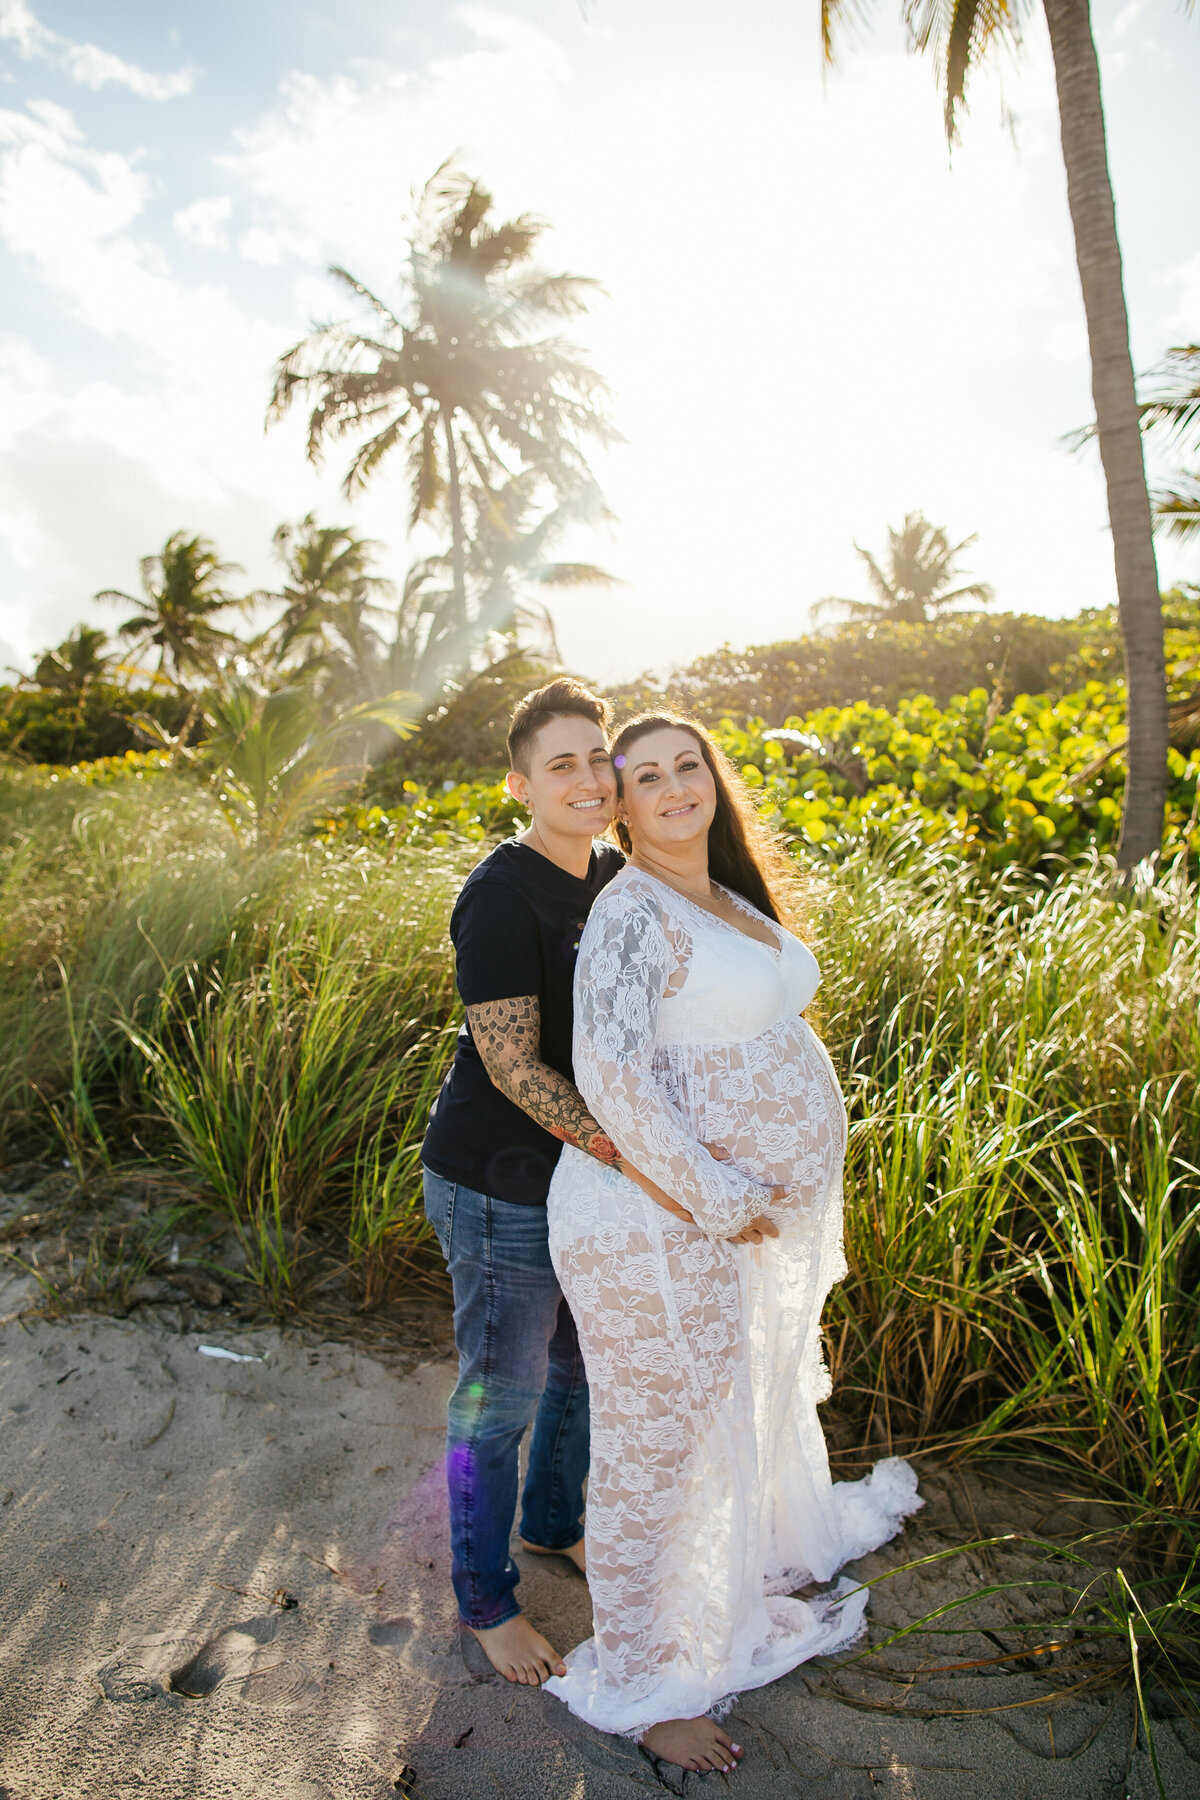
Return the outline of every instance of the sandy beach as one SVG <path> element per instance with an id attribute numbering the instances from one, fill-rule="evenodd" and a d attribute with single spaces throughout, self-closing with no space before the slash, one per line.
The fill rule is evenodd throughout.
<path id="1" fill-rule="evenodd" d="M 0 1332 L 0 1791 L 6 1800 L 266 1800 L 379 1800 L 398 1793 L 419 1800 L 615 1800 L 637 1788 L 699 1793 L 699 1778 L 656 1767 L 635 1746 L 591 1733 L 548 1696 L 500 1682 L 477 1653 L 464 1660 L 449 1587 L 441 1428 L 453 1370 L 446 1343 L 385 1358 L 271 1329 L 175 1330 L 164 1317 L 81 1317 L 8 1322 Z M 1130 1699 L 1108 1693 L 1039 1704 L 1080 1672 L 1022 1671 L 1009 1663 L 913 1681 L 904 1668 L 997 1657 L 994 1640 L 973 1631 L 895 1647 L 870 1675 L 859 1665 L 811 1665 L 739 1702 L 731 1717 L 748 1756 L 729 1786 L 750 1800 L 803 1794 L 821 1800 L 1112 1800 L 1156 1791 L 1144 1744 L 1134 1745 Z M 857 1568 L 864 1576 L 999 1527 L 1070 1531 L 1072 1519 L 1048 1497 L 1020 1499 L 1009 1485 L 931 1472 L 923 1478 L 928 1507 L 900 1542 Z M 872 1635 L 1020 1568 L 974 1552 L 882 1584 L 872 1605 Z M 525 1609 L 565 1649 L 589 1633 L 587 1589 L 564 1561 L 520 1557 Z M 1163 1719 L 1155 1739 L 1167 1793 L 1179 1800 L 1200 1791 L 1199 1745 L 1180 1719 Z M 1034 1617 L 1045 1596 L 982 1598 L 959 1623 L 988 1626 L 1000 1641 L 1024 1605 Z M 202 1344 L 262 1360 L 236 1361 L 200 1354 Z"/>

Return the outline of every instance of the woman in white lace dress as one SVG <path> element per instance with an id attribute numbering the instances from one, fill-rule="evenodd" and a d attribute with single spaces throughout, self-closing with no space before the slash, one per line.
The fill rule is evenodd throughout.
<path id="1" fill-rule="evenodd" d="M 591 1459 L 585 1542 L 595 1635 L 567 1657 L 568 1672 L 546 1686 L 599 1730 L 635 1736 L 662 1758 L 692 1769 L 732 1768 L 740 1751 L 709 1715 L 740 1690 L 764 1685 L 808 1658 L 845 1648 L 861 1631 L 867 1593 L 845 1577 L 815 1598 L 787 1598 L 891 1537 L 920 1503 L 909 1465 L 889 1458 L 861 1482 L 832 1484 L 816 1405 L 829 1391 L 818 1342 L 822 1303 L 843 1272 L 840 1185 L 846 1134 L 844 1104 L 829 1057 L 803 1016 L 820 980 L 813 954 L 779 922 L 779 853 L 758 823 L 739 780 L 702 727 L 661 714 L 626 725 L 613 746 L 622 791 L 617 830 L 630 861 L 595 902 L 583 933 L 575 976 L 574 1073 L 583 1099 L 625 1157 L 675 1202 L 668 1212 L 615 1170 L 567 1147 L 548 1197 L 551 1256 L 578 1325 L 591 1394 Z"/>

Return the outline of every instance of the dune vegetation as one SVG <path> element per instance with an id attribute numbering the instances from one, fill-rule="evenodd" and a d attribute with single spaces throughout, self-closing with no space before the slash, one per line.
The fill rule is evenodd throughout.
<path id="1" fill-rule="evenodd" d="M 903 829 L 861 835 L 831 856 L 797 833 L 812 932 L 822 964 L 821 1025 L 845 1082 L 854 1122 L 846 1208 L 851 1271 L 828 1323 L 839 1393 L 875 1437 L 898 1445 L 1049 1442 L 1166 1520 L 1187 1515 L 1200 1497 L 1200 1448 L 1188 1426 L 1200 1401 L 1198 1170 L 1200 1166 L 1200 898 L 1184 852 L 1127 888 L 1095 851 L 1058 866 L 989 868 L 924 834 L 919 814 Z M 9 1154 L 56 1142 L 80 1170 L 133 1155 L 181 1174 L 197 1202 L 232 1222 L 247 1249 L 247 1270 L 277 1311 L 304 1303 L 305 1245 L 314 1230 L 338 1240 L 369 1304 L 402 1274 L 425 1234 L 418 1206 L 420 1132 L 448 1054 L 457 1013 L 445 926 L 454 890 L 480 847 L 445 815 L 411 842 L 327 829 L 263 852 L 238 841 L 205 789 L 167 768 L 121 763 L 119 773 L 8 771 L 0 788 L 4 819 L 0 1088 Z"/>

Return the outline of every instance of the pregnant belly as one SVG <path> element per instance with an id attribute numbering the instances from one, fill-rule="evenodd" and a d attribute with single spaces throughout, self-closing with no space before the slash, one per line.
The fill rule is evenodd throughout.
<path id="1" fill-rule="evenodd" d="M 807 1131 L 798 1132 L 774 1128 L 770 1122 L 764 1122 L 761 1129 L 721 1134 L 711 1129 L 704 1140 L 711 1146 L 718 1146 L 728 1151 L 730 1162 L 744 1172 L 767 1185 L 803 1189 L 809 1192 L 830 1185 L 839 1174 L 842 1160 L 842 1141 L 839 1133 Z"/>
<path id="2" fill-rule="evenodd" d="M 764 1183 L 798 1189 L 810 1200 L 837 1180 L 844 1155 L 846 1132 L 844 1104 L 834 1071 L 823 1046 L 803 1020 L 793 1019 L 751 1044 L 723 1047 L 716 1058 L 709 1050 L 702 1065 L 684 1069 L 676 1061 L 677 1102 L 704 1143 L 724 1149 L 737 1167 Z"/>

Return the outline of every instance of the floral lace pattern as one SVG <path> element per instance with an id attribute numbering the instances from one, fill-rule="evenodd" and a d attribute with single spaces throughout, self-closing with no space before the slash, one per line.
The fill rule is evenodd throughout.
<path id="1" fill-rule="evenodd" d="M 676 1220 L 613 1169 L 565 1148 L 549 1198 L 550 1250 L 579 1328 L 591 1395 L 592 1449 L 586 1548 L 596 1635 L 567 1658 L 568 1673 L 546 1685 L 598 1729 L 637 1735 L 660 1720 L 709 1712 L 731 1693 L 768 1682 L 802 1661 L 846 1646 L 861 1632 L 867 1592 L 845 1579 L 819 1598 L 783 1598 L 811 1582 L 828 1583 L 845 1562 L 890 1538 L 920 1503 L 909 1465 L 888 1458 L 860 1483 L 832 1483 L 816 1406 L 830 1391 L 820 1352 L 820 1314 L 831 1285 L 845 1273 L 841 1242 L 841 1178 L 847 1122 L 829 1056 L 802 1017 L 820 978 L 812 953 L 780 927 L 777 947 L 756 941 L 643 873 L 627 867 L 595 902 L 582 938 L 576 974 L 574 1068 L 583 1099 L 628 1158 L 695 1215 L 695 1227 Z M 781 1234 L 758 1248 L 728 1242 L 751 1218 L 769 1211 Z M 715 1162 L 705 1144 L 724 1146 L 731 1160 Z M 788 1187 L 784 1201 L 771 1204 L 772 1185 Z"/>

